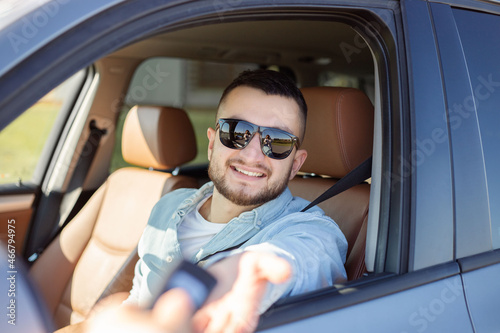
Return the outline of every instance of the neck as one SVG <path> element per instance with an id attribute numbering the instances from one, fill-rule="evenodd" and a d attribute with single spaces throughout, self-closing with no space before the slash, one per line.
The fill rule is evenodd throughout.
<path id="1" fill-rule="evenodd" d="M 202 206 L 198 212 L 208 221 L 215 223 L 227 223 L 244 212 L 252 210 L 258 206 L 240 206 L 235 204 L 227 199 L 223 196 L 214 188 L 213 194 Z"/>

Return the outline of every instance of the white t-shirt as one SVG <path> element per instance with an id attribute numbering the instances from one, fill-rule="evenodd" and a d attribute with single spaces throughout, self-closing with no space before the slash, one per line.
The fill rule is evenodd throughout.
<path id="1" fill-rule="evenodd" d="M 187 259 L 191 258 L 194 255 L 220 231 L 227 225 L 223 223 L 213 223 L 204 219 L 198 211 L 210 196 L 201 201 L 196 208 L 186 215 L 178 229 L 178 238 L 183 256 Z"/>

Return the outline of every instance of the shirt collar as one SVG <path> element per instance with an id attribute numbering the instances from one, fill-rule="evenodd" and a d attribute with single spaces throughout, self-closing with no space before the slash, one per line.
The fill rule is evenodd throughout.
<path id="1" fill-rule="evenodd" d="M 288 187 L 278 197 L 250 211 L 244 212 L 237 217 L 237 219 L 243 222 L 252 222 L 259 228 L 273 221 L 281 215 L 293 197 Z M 186 209 L 190 210 L 197 206 L 197 203 L 201 202 L 205 197 L 213 193 L 214 186 L 213 182 L 209 182 L 204 185 L 190 197 L 185 200 L 178 209 L 182 210 Z"/>

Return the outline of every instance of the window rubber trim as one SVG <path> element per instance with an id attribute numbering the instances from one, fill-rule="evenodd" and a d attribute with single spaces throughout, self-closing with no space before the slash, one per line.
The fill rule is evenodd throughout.
<path id="1" fill-rule="evenodd" d="M 353 281 L 342 285 L 338 285 L 309 293 L 290 297 L 278 303 L 272 307 L 265 313 L 261 315 L 258 330 L 267 329 L 301 320 L 337 310 L 400 292 L 454 276 L 460 274 L 460 268 L 457 262 L 452 262 L 443 264 L 405 274 L 399 275 L 384 273 Z"/>
<path id="2" fill-rule="evenodd" d="M 462 273 L 466 273 L 472 271 L 496 264 L 500 264 L 500 248 L 495 250 L 491 251 L 459 259 L 458 260 Z"/>

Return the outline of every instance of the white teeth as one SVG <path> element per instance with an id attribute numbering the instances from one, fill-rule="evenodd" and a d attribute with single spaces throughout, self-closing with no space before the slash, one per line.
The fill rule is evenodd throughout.
<path id="1" fill-rule="evenodd" d="M 262 177 L 263 175 L 262 173 L 252 172 L 247 171 L 243 170 L 240 169 L 235 167 L 235 170 L 243 174 L 254 177 Z"/>

